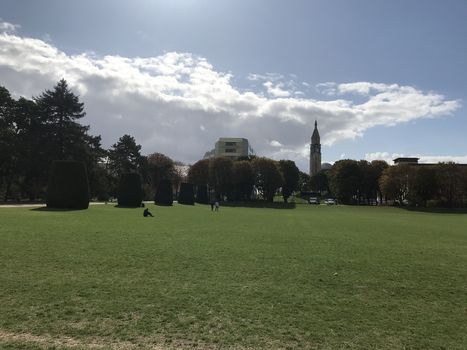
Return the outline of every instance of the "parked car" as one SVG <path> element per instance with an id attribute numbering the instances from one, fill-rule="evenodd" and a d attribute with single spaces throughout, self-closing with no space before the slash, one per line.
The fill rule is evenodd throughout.
<path id="1" fill-rule="evenodd" d="M 320 204 L 320 200 L 316 197 L 310 197 L 308 201 L 309 204 L 314 204 L 318 205 Z"/>
<path id="2" fill-rule="evenodd" d="M 337 200 L 336 200 L 332 198 L 329 198 L 325 200 L 325 204 L 328 205 L 335 205 L 337 204 Z"/>

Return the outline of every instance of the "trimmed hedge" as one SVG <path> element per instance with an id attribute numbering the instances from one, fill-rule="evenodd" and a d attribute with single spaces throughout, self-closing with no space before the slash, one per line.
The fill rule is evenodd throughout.
<path id="1" fill-rule="evenodd" d="M 118 192 L 117 196 L 118 202 L 118 206 L 129 207 L 140 207 L 142 202 L 143 196 L 141 181 L 140 175 L 135 173 L 126 173 L 121 176 L 119 184 Z"/>
<path id="2" fill-rule="evenodd" d="M 58 160 L 52 163 L 49 178 L 47 190 L 46 203 L 47 207 L 61 209 L 87 209 L 89 205 L 90 192 L 89 189 L 87 173 L 85 164 L 83 162 Z"/>
<path id="3" fill-rule="evenodd" d="M 205 185 L 198 185 L 197 187 L 196 202 L 202 204 L 209 204 L 209 199 L 208 195 L 207 186 Z"/>
<path id="4" fill-rule="evenodd" d="M 178 204 L 194 205 L 195 201 L 193 184 L 189 183 L 182 183 L 180 189 L 178 200 Z"/>
<path id="5" fill-rule="evenodd" d="M 172 206 L 173 202 L 173 191 L 172 184 L 170 180 L 161 180 L 159 183 L 155 196 L 155 204 L 157 205 Z"/>

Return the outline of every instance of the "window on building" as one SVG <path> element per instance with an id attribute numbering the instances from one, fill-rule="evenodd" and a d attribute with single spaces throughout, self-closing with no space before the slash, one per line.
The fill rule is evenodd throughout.
<path id="1" fill-rule="evenodd" d="M 236 153 L 236 149 L 225 149 L 225 153 Z"/>
<path id="2" fill-rule="evenodd" d="M 225 146 L 236 146 L 236 142 L 225 142 Z"/>

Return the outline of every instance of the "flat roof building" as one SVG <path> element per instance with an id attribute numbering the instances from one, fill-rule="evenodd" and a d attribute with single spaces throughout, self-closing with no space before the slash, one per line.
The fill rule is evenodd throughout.
<path id="1" fill-rule="evenodd" d="M 396 165 L 401 165 L 406 164 L 416 166 L 431 166 L 439 164 L 440 163 L 419 163 L 420 158 L 414 157 L 400 157 L 393 160 L 395 166 Z M 455 165 L 463 167 L 467 167 L 467 164 L 458 163 L 454 163 Z"/>
<path id="2" fill-rule="evenodd" d="M 395 165 L 400 164 L 418 164 L 419 158 L 413 157 L 400 157 L 393 160 L 393 161 Z"/>
<path id="3" fill-rule="evenodd" d="M 225 157 L 236 159 L 243 157 L 247 157 L 254 154 L 253 150 L 249 144 L 248 140 L 244 138 L 233 138 L 223 137 L 218 140 L 215 144 L 215 148 L 213 150 L 206 152 L 203 158 L 206 159 L 210 158 Z"/>

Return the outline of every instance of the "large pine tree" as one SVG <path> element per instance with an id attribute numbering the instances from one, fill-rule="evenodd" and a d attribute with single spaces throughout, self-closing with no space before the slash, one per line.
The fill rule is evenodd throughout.
<path id="1" fill-rule="evenodd" d="M 104 152 L 100 145 L 101 140 L 100 136 L 93 136 L 88 134 L 89 126 L 80 124 L 78 121 L 85 116 L 84 105 L 74 93 L 70 90 L 66 81 L 62 78 L 52 90 L 47 90 L 38 97 L 34 99 L 37 105 L 42 126 L 44 139 L 42 145 L 48 156 L 47 162 L 50 164 L 53 160 L 75 160 L 85 162 L 87 167 L 91 190 L 91 194 L 95 195 L 95 188 L 99 180 L 97 179 L 99 171 L 97 166 L 100 159 L 104 156 Z"/>
<path id="2" fill-rule="evenodd" d="M 70 90 L 66 81 L 62 78 L 52 90 L 47 90 L 38 97 L 35 100 L 39 108 L 41 118 L 46 127 L 46 134 L 50 141 L 55 142 L 48 142 L 49 150 L 55 159 L 73 159 L 80 153 L 86 134 L 90 127 L 81 125 L 77 121 L 85 116 L 84 105 L 74 93 Z"/>

